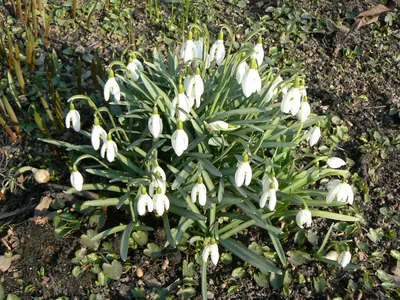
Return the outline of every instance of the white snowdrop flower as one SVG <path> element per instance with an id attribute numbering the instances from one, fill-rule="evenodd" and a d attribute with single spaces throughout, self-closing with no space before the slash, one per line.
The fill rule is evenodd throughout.
<path id="1" fill-rule="evenodd" d="M 81 173 L 78 170 L 76 166 L 75 167 L 74 165 L 73 170 L 70 176 L 70 180 L 72 187 L 76 189 L 77 191 L 81 191 L 82 190 L 83 182 L 83 177 Z"/>
<path id="2" fill-rule="evenodd" d="M 182 46 L 180 50 L 180 58 L 184 60 L 184 63 L 198 57 L 197 48 L 193 40 L 193 35 L 191 31 L 189 31 L 188 36 L 188 38 Z"/>
<path id="3" fill-rule="evenodd" d="M 311 212 L 307 209 L 301 209 L 296 215 L 296 222 L 299 227 L 303 229 L 305 225 L 305 227 L 310 227 L 312 223 L 312 216 Z"/>
<path id="4" fill-rule="evenodd" d="M 281 104 L 281 111 L 285 113 L 291 113 L 293 116 L 297 114 L 300 108 L 301 100 L 302 95 L 301 94 L 299 89 L 300 85 L 299 77 L 298 79 L 297 77 L 293 86 L 283 97 Z"/>
<path id="5" fill-rule="evenodd" d="M 152 173 L 158 175 L 165 183 L 166 181 L 166 175 L 164 170 L 159 166 L 157 162 L 156 161 L 156 166 L 152 168 Z"/>
<path id="6" fill-rule="evenodd" d="M 302 103 L 301 101 L 300 108 L 297 115 L 299 120 L 302 122 L 305 122 L 310 114 L 311 110 L 310 106 L 308 102 L 308 98 L 307 96 L 305 97 L 304 98 Z"/>
<path id="7" fill-rule="evenodd" d="M 153 199 L 154 203 L 154 207 L 158 215 L 162 216 L 164 213 L 164 211 L 168 211 L 168 210 L 170 206 L 170 202 L 167 196 L 163 193 L 162 192 L 161 187 L 157 188 L 157 193 L 154 195 Z"/>
<path id="8" fill-rule="evenodd" d="M 186 119 L 191 107 L 190 104 L 189 100 L 185 94 L 184 93 L 184 88 L 182 84 L 178 84 L 178 95 L 173 99 L 170 111 L 171 113 L 171 117 L 175 117 L 176 110 L 177 112 L 177 117 L 179 121 L 184 122 Z"/>
<path id="9" fill-rule="evenodd" d="M 270 87 L 264 98 L 264 100 L 267 104 L 272 99 L 278 95 L 278 87 L 277 87 L 283 80 L 281 76 L 277 76 L 272 82 L 268 82 L 267 86 L 270 85 Z M 285 86 L 282 90 L 282 91 L 285 95 L 287 93 L 287 89 Z"/>
<path id="10" fill-rule="evenodd" d="M 202 258 L 203 262 L 207 262 L 210 255 L 211 253 L 211 259 L 213 263 L 216 266 L 218 264 L 219 258 L 219 252 L 217 243 L 214 241 L 212 241 L 211 244 L 206 245 L 203 250 L 202 254 Z"/>
<path id="11" fill-rule="evenodd" d="M 255 59 L 252 59 L 250 63 L 250 67 L 245 74 L 242 81 L 242 89 L 245 96 L 248 97 L 252 95 L 252 94 L 260 91 L 261 89 L 261 79 L 257 69 L 257 63 Z"/>
<path id="12" fill-rule="evenodd" d="M 226 54 L 223 37 L 223 33 L 221 30 L 218 37 L 218 40 L 214 42 L 215 43 L 211 46 L 210 51 L 209 58 L 208 56 L 209 62 L 206 64 L 208 65 L 215 60 L 217 65 L 221 65 L 222 62 L 225 57 L 225 52 Z"/>
<path id="13" fill-rule="evenodd" d="M 323 257 L 330 260 L 337 261 L 339 254 L 335 251 L 330 251 Z"/>
<path id="14" fill-rule="evenodd" d="M 104 97 L 107 102 L 110 98 L 110 92 L 114 97 L 114 98 L 118 103 L 120 100 L 120 88 L 114 76 L 114 73 L 112 69 L 110 69 L 109 72 L 109 77 L 107 81 L 104 86 Z"/>
<path id="15" fill-rule="evenodd" d="M 188 148 L 189 140 L 188 136 L 186 133 L 183 128 L 183 123 L 179 121 L 178 123 L 177 130 L 172 134 L 171 141 L 172 146 L 177 156 L 181 156 L 184 151 Z"/>
<path id="16" fill-rule="evenodd" d="M 254 47 L 254 52 L 252 55 L 252 57 L 256 59 L 257 61 L 258 66 L 261 66 L 264 58 L 264 51 L 262 43 L 262 38 L 260 35 L 258 38 L 258 42 Z"/>
<path id="17" fill-rule="evenodd" d="M 336 157 L 329 157 L 327 161 L 327 165 L 331 168 L 336 169 L 346 165 L 346 162 L 340 158 Z"/>
<path id="18" fill-rule="evenodd" d="M 229 124 L 227 122 L 221 121 L 215 121 L 213 122 L 208 124 L 212 130 L 213 130 L 218 133 L 218 132 L 223 131 L 228 131 L 229 129 Z"/>
<path id="19" fill-rule="evenodd" d="M 162 133 L 163 127 L 163 123 L 161 118 L 159 114 L 158 113 L 158 108 L 155 106 L 154 106 L 152 114 L 149 119 L 148 124 L 148 128 L 150 132 L 154 138 L 159 138 L 160 134 Z"/>
<path id="20" fill-rule="evenodd" d="M 261 197 L 259 202 L 260 208 L 263 208 L 268 200 L 269 200 L 268 209 L 272 211 L 275 210 L 276 204 L 277 203 L 276 192 L 279 188 L 279 185 L 277 180 L 276 177 L 272 177 L 267 176 L 263 181 L 262 183 L 263 187 L 263 193 Z"/>
<path id="21" fill-rule="evenodd" d="M 130 59 L 129 60 L 129 64 L 128 62 L 127 68 L 131 73 L 133 79 L 136 81 L 139 79 L 139 75 L 144 69 L 142 63 L 137 59 L 135 54 L 134 53 Z"/>
<path id="22" fill-rule="evenodd" d="M 100 155 L 101 153 L 102 158 L 104 158 L 106 154 L 107 159 L 109 162 L 113 162 L 115 160 L 115 156 L 118 151 L 118 148 L 116 144 L 112 139 L 112 135 L 108 134 L 106 140 L 101 149 Z"/>
<path id="23" fill-rule="evenodd" d="M 197 37 L 194 41 L 195 46 L 197 51 L 196 50 L 197 54 L 196 58 L 203 59 L 203 57 L 204 41 L 202 37 Z"/>
<path id="24" fill-rule="evenodd" d="M 196 105 L 197 109 L 200 105 L 201 101 L 201 96 L 203 95 L 204 91 L 204 84 L 200 74 L 200 69 L 201 68 L 197 67 L 194 75 L 189 76 L 185 78 L 184 82 L 184 86 L 191 108 L 194 104 L 194 100 L 196 101 Z"/>
<path id="25" fill-rule="evenodd" d="M 65 127 L 69 129 L 71 125 L 76 132 L 79 132 L 81 124 L 80 123 L 80 115 L 79 113 L 75 108 L 73 104 L 70 104 L 70 110 L 67 114 L 65 120 Z"/>
<path id="26" fill-rule="evenodd" d="M 341 252 L 338 258 L 338 262 L 344 269 L 351 261 L 351 254 L 350 252 L 346 250 Z"/>
<path id="27" fill-rule="evenodd" d="M 237 187 L 241 187 L 244 183 L 247 187 L 251 182 L 252 176 L 252 171 L 251 167 L 249 163 L 249 158 L 246 152 L 243 156 L 243 160 L 240 162 L 235 174 L 235 183 Z"/>
<path id="28" fill-rule="evenodd" d="M 332 202 L 335 198 L 338 202 L 347 202 L 351 205 L 353 203 L 354 199 L 354 194 L 352 189 L 350 185 L 337 179 L 333 180 L 328 183 L 328 192 L 326 200 L 328 204 Z"/>
<path id="29" fill-rule="evenodd" d="M 201 177 L 199 177 L 197 182 L 194 186 L 191 191 L 191 199 L 193 203 L 195 203 L 198 197 L 199 204 L 203 207 L 206 203 L 207 195 L 207 191 L 206 187 L 203 182 L 203 178 Z"/>
<path id="30" fill-rule="evenodd" d="M 105 130 L 99 125 L 99 121 L 97 117 L 95 117 L 94 121 L 94 125 L 92 129 L 91 136 L 91 142 L 94 149 L 94 150 L 98 150 L 99 149 L 101 140 L 105 143 L 107 138 L 107 134 Z"/>
<path id="31" fill-rule="evenodd" d="M 165 194 L 166 190 L 166 185 L 165 181 L 161 178 L 161 173 L 157 172 L 157 177 L 153 177 L 152 181 L 150 182 L 149 189 L 149 193 L 152 198 L 157 192 L 157 188 L 161 188 L 162 193 Z"/>
<path id="32" fill-rule="evenodd" d="M 138 214 L 142 216 L 145 215 L 146 211 L 146 207 L 148 212 L 152 212 L 153 211 L 153 207 L 154 205 L 153 200 L 148 194 L 145 187 L 142 186 L 141 189 L 139 199 L 138 197 L 137 208 Z"/>
<path id="33" fill-rule="evenodd" d="M 317 143 L 320 138 L 321 134 L 321 131 L 319 126 L 314 126 L 308 133 L 306 139 L 309 143 L 311 147 Z"/>
<path id="34" fill-rule="evenodd" d="M 237 65 L 235 77 L 239 85 L 240 84 L 241 84 L 246 73 L 248 72 L 249 68 L 249 67 L 246 61 L 242 61 Z M 234 69 L 236 66 L 235 64 Z"/>

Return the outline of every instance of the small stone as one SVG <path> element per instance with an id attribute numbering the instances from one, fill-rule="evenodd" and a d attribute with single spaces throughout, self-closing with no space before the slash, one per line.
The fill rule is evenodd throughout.
<path id="1" fill-rule="evenodd" d="M 227 283 L 225 282 L 221 284 L 221 288 L 224 289 L 227 287 Z"/>
<path id="2" fill-rule="evenodd" d="M 138 285 L 139 285 L 143 286 L 144 284 L 143 280 L 139 279 L 141 280 L 138 280 Z"/>
<path id="3" fill-rule="evenodd" d="M 3 272 L 5 272 L 10 268 L 11 264 L 11 259 L 4 256 L 0 256 L 0 270 Z"/>
<path id="4" fill-rule="evenodd" d="M 140 268 L 139 267 L 136 271 L 137 278 L 138 277 L 140 278 L 143 277 L 143 273 L 144 274 L 142 269 Z"/>
<path id="5" fill-rule="evenodd" d="M 214 299 L 214 293 L 213 293 L 209 291 L 207 291 L 207 299 Z"/>

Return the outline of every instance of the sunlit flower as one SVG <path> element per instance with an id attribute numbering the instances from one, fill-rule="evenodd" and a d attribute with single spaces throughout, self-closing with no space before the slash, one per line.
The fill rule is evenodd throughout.
<path id="1" fill-rule="evenodd" d="M 112 139 L 111 135 L 109 134 L 108 133 L 107 138 L 101 149 L 101 154 L 102 158 L 104 158 L 106 153 L 107 158 L 107 159 L 109 162 L 113 162 L 115 158 L 116 153 L 118 152 L 118 148 L 116 144 Z"/>
<path id="2" fill-rule="evenodd" d="M 309 104 L 308 102 L 308 98 L 307 96 L 305 97 L 304 98 L 302 103 L 301 101 L 300 108 L 297 115 L 299 120 L 302 122 L 305 122 L 310 114 L 311 109 Z"/>
<path id="3" fill-rule="evenodd" d="M 201 97 L 204 92 L 204 84 L 200 74 L 200 69 L 201 68 L 197 67 L 194 75 L 189 76 L 185 78 L 184 82 L 184 86 L 191 108 L 194 104 L 194 100 L 196 100 L 196 107 L 198 108 L 200 105 L 201 101 Z"/>
<path id="4" fill-rule="evenodd" d="M 158 176 L 165 182 L 166 180 L 166 175 L 164 170 L 159 166 L 157 162 L 156 161 L 156 166 L 152 168 L 152 173 L 157 175 Z"/>
<path id="5" fill-rule="evenodd" d="M 197 48 L 194 42 L 193 41 L 193 36 L 191 31 L 190 30 L 188 34 L 188 38 L 186 41 L 182 46 L 180 51 L 180 55 L 181 59 L 183 59 L 185 64 L 188 61 L 192 60 L 198 56 L 197 49 Z"/>
<path id="6" fill-rule="evenodd" d="M 141 189 L 139 199 L 138 197 L 137 208 L 138 214 L 142 216 L 145 215 L 146 211 L 146 206 L 148 211 L 148 212 L 152 212 L 154 204 L 153 205 L 153 200 L 148 194 L 145 187 L 142 186 Z"/>
<path id="7" fill-rule="evenodd" d="M 261 197 L 259 202 L 260 208 L 263 208 L 268 200 L 269 200 L 268 209 L 272 211 L 275 210 L 276 204 L 277 203 L 276 192 L 279 188 L 278 180 L 274 177 L 270 178 L 272 177 L 267 176 L 263 181 L 262 183 L 263 187 L 263 193 Z"/>
<path id="8" fill-rule="evenodd" d="M 278 86 L 283 80 L 281 76 L 277 76 L 272 82 L 272 84 L 270 80 L 267 84 L 267 86 L 270 85 L 269 89 L 264 98 L 264 101 L 267 103 L 277 96 L 278 94 Z M 287 88 L 285 85 L 282 89 L 282 93 L 285 94 L 287 93 Z"/>
<path id="9" fill-rule="evenodd" d="M 284 95 L 281 104 L 281 111 L 285 113 L 289 113 L 290 112 L 293 116 L 297 114 L 299 111 L 301 103 L 301 99 L 302 95 L 299 88 L 300 87 L 300 83 L 299 78 L 296 78 L 295 82 L 293 86 L 288 92 L 288 93 Z"/>
<path id="10" fill-rule="evenodd" d="M 149 193 L 152 198 L 157 192 L 158 188 L 161 188 L 162 193 L 165 194 L 166 190 L 166 185 L 165 180 L 162 179 L 161 174 L 162 173 L 157 172 L 156 175 L 157 175 L 156 177 L 152 176 L 153 178 L 149 186 Z"/>
<path id="11" fill-rule="evenodd" d="M 203 262 L 207 262 L 210 255 L 211 253 L 211 259 L 213 263 L 216 266 L 218 264 L 219 258 L 219 252 L 217 243 L 214 242 L 216 241 L 212 241 L 211 244 L 206 245 L 203 250 L 202 254 L 202 258 Z"/>
<path id="12" fill-rule="evenodd" d="M 212 130 L 218 133 L 218 132 L 223 131 L 228 131 L 236 129 L 234 128 L 230 128 L 228 123 L 223 121 L 215 121 L 213 122 L 208 124 Z"/>
<path id="13" fill-rule="evenodd" d="M 170 202 L 167 196 L 163 193 L 162 192 L 161 188 L 157 188 L 157 192 L 154 196 L 153 199 L 154 203 L 154 207 L 158 215 L 162 216 L 164 213 L 164 211 L 168 211 L 168 210 L 170 206 Z"/>
<path id="14" fill-rule="evenodd" d="M 207 195 L 207 190 L 205 185 L 204 185 L 202 177 L 199 177 L 197 182 L 194 186 L 191 191 L 191 199 L 193 203 L 195 203 L 198 197 L 199 204 L 203 207 L 206 203 Z"/>
<path id="15" fill-rule="evenodd" d="M 114 98 L 118 103 L 120 100 L 120 88 L 114 76 L 114 73 L 112 69 L 110 69 L 109 72 L 109 77 L 107 81 L 104 86 L 104 97 L 106 101 L 108 101 L 110 97 L 110 92 L 114 97 Z"/>
<path id="16" fill-rule="evenodd" d="M 155 106 L 154 106 L 152 114 L 149 119 L 148 123 L 148 127 L 150 132 L 154 138 L 159 138 L 160 134 L 162 133 L 163 127 L 163 123 L 161 118 L 159 114 L 158 113 L 158 108 Z"/>
<path id="17" fill-rule="evenodd" d="M 336 157 L 329 157 L 327 161 L 327 165 L 331 168 L 336 169 L 346 165 L 346 162 L 340 158 Z"/>
<path id="18" fill-rule="evenodd" d="M 250 67 L 245 74 L 242 81 L 242 89 L 245 96 L 248 97 L 252 94 L 261 90 L 261 79 L 257 69 L 257 63 L 255 59 L 252 59 L 250 63 Z"/>
<path id="19" fill-rule="evenodd" d="M 208 65 L 215 60 L 218 66 L 221 65 L 222 62 L 225 57 L 225 52 L 226 54 L 223 37 L 223 33 L 221 30 L 218 37 L 218 40 L 214 42 L 210 49 L 210 53 L 208 58 L 209 60 L 207 64 Z"/>
<path id="20" fill-rule="evenodd" d="M 241 84 L 245 75 L 249 69 L 249 67 L 246 61 L 241 61 L 243 62 L 238 63 L 238 66 L 237 63 L 236 62 L 234 66 L 233 67 L 234 70 L 236 68 L 236 72 L 235 77 L 239 85 L 240 84 Z M 236 66 L 237 65 L 237 68 Z"/>
<path id="21" fill-rule="evenodd" d="M 70 110 L 67 114 L 65 120 L 65 127 L 69 129 L 72 123 L 72 125 L 73 129 L 77 132 L 81 131 L 80 130 L 80 115 L 78 111 L 76 110 L 75 109 L 73 104 L 70 104 Z"/>
<path id="22" fill-rule="evenodd" d="M 203 59 L 203 52 L 204 46 L 204 42 L 202 37 L 197 37 L 194 41 L 195 47 L 196 45 L 197 53 L 197 57 L 195 58 Z"/>
<path id="23" fill-rule="evenodd" d="M 144 70 L 142 63 L 137 59 L 135 54 L 134 53 L 130 59 L 129 60 L 129 64 L 128 62 L 127 68 L 131 73 L 134 80 L 135 81 L 139 79 L 139 73 Z"/>
<path id="24" fill-rule="evenodd" d="M 353 203 L 354 199 L 354 194 L 352 189 L 350 185 L 337 179 L 333 180 L 328 183 L 328 192 L 326 200 L 328 204 L 332 202 L 335 198 L 338 202 L 347 202 L 351 205 Z"/>
<path id="25" fill-rule="evenodd" d="M 181 156 L 184 151 L 188 148 L 189 140 L 188 136 L 184 130 L 183 127 L 183 123 L 179 121 L 178 124 L 177 129 L 172 135 L 171 140 L 172 146 L 177 156 Z"/>
<path id="26" fill-rule="evenodd" d="M 94 149 L 94 150 L 98 150 L 100 146 L 100 142 L 102 139 L 103 143 L 105 143 L 107 138 L 107 134 L 105 130 L 99 125 L 99 121 L 97 117 L 95 117 L 94 121 L 94 125 L 92 129 L 91 136 L 91 142 Z"/>
<path id="27" fill-rule="evenodd" d="M 258 42 L 254 47 L 254 52 L 252 56 L 252 57 L 256 59 L 257 61 L 258 66 L 261 66 L 262 63 L 264 58 L 264 51 L 262 43 L 262 38 L 260 35 L 258 38 Z"/>
<path id="28" fill-rule="evenodd" d="M 70 180 L 72 187 L 76 189 L 77 191 L 81 191 L 82 190 L 83 182 L 83 177 L 81 173 L 78 170 L 76 166 L 75 167 L 74 165 L 73 170 L 70 176 Z"/>
<path id="29" fill-rule="evenodd" d="M 243 160 L 240 162 L 235 174 L 235 183 L 237 187 L 241 187 L 244 183 L 247 187 L 251 182 L 252 176 L 252 171 L 251 167 L 249 163 L 249 158 L 246 152 L 243 156 Z"/>
<path id="30" fill-rule="evenodd" d="M 312 223 L 312 216 L 311 212 L 307 209 L 303 209 L 299 211 L 296 216 L 296 222 L 299 227 L 303 229 L 305 225 L 305 227 L 310 227 Z"/>
<path id="31" fill-rule="evenodd" d="M 309 131 L 307 135 L 306 140 L 309 141 L 311 147 L 317 143 L 321 135 L 321 131 L 319 126 L 315 126 Z"/>
<path id="32" fill-rule="evenodd" d="M 330 251 L 323 257 L 330 260 L 337 261 L 338 259 L 339 254 L 335 251 Z"/>
<path id="33" fill-rule="evenodd" d="M 351 261 L 351 254 L 350 252 L 346 250 L 341 252 L 338 258 L 338 262 L 344 269 Z"/>
<path id="34" fill-rule="evenodd" d="M 171 113 L 171 117 L 175 117 L 175 115 L 177 110 L 177 116 L 178 120 L 184 122 L 186 119 L 191 107 L 190 104 L 189 100 L 185 94 L 184 93 L 184 88 L 182 84 L 178 84 L 178 95 L 173 99 L 170 111 Z"/>

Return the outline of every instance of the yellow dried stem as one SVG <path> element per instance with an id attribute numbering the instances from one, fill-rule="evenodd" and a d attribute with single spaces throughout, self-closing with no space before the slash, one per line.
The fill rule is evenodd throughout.
<path id="1" fill-rule="evenodd" d="M 58 127 L 61 129 L 64 128 L 64 121 L 62 115 L 61 102 L 60 97 L 58 91 L 55 91 L 55 92 L 52 97 L 53 107 L 54 105 L 55 115 L 58 123 Z"/>
<path id="2" fill-rule="evenodd" d="M 18 124 L 19 122 L 17 117 L 14 111 L 7 98 L 3 95 L 2 101 L 3 107 L 7 112 L 15 130 L 20 141 L 22 141 L 22 136 L 21 132 L 20 127 Z"/>
<path id="3" fill-rule="evenodd" d="M 50 11 L 47 17 L 47 21 L 45 27 L 45 46 L 47 49 L 48 45 L 48 42 L 50 29 L 50 25 L 52 20 L 52 11 Z"/>
<path id="4" fill-rule="evenodd" d="M 13 143 L 17 138 L 15 134 L 8 125 L 6 121 L 5 121 L 3 117 L 0 116 L 0 124 L 5 130 L 10 137 Z"/>
<path id="5" fill-rule="evenodd" d="M 32 0 L 31 4 L 32 4 L 31 8 L 33 9 L 31 10 L 32 16 L 32 20 L 33 30 L 35 38 L 39 37 L 38 36 L 38 29 L 37 18 L 36 11 L 37 9 L 36 4 L 36 0 Z"/>
<path id="6" fill-rule="evenodd" d="M 73 8 L 73 13 L 72 13 L 74 20 L 76 16 L 77 3 L 77 0 L 73 0 L 73 5 L 72 10 Z"/>
<path id="7" fill-rule="evenodd" d="M 24 95 L 25 92 L 25 82 L 23 76 L 22 71 L 20 66 L 15 58 L 13 58 L 13 63 L 14 69 L 16 73 L 18 82 L 20 86 L 21 90 Z"/>
<path id="8" fill-rule="evenodd" d="M 22 5 L 21 0 L 17 0 L 17 14 L 18 18 L 22 19 L 23 18 L 22 9 Z"/>

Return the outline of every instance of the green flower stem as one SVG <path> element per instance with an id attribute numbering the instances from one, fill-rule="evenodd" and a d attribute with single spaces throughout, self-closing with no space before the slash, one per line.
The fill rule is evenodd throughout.
<path id="1" fill-rule="evenodd" d="M 108 130 L 110 127 L 109 125 L 108 127 L 107 124 L 102 116 L 101 112 L 106 112 L 108 115 L 111 121 L 113 127 L 117 127 L 112 114 L 110 112 L 107 107 L 102 107 L 100 108 L 95 110 L 94 115 L 96 118 L 99 115 L 104 125 L 105 124 L 107 127 Z"/>
<path id="2" fill-rule="evenodd" d="M 111 129 L 108 134 L 110 134 L 110 135 L 115 132 L 121 131 L 122 132 L 124 136 L 126 141 L 129 143 L 130 141 L 127 135 L 125 130 L 123 128 L 119 127 L 115 127 Z"/>
<path id="3" fill-rule="evenodd" d="M 332 223 L 322 243 L 318 251 L 317 250 L 317 255 L 321 255 L 321 254 L 323 251 L 328 241 L 333 230 L 334 224 L 336 223 Z"/>
<path id="4" fill-rule="evenodd" d="M 201 282 L 202 298 L 203 300 L 207 300 L 208 299 L 207 296 L 207 262 L 202 261 L 201 278 Z"/>
<path id="5" fill-rule="evenodd" d="M 72 105 L 73 101 L 80 99 L 80 100 L 84 100 L 88 102 L 90 107 L 96 111 L 97 110 L 97 106 L 95 104 L 91 99 L 90 97 L 83 95 L 77 95 L 70 97 L 67 101 L 67 102 L 71 102 Z"/>
<path id="6" fill-rule="evenodd" d="M 252 33 L 246 38 L 242 44 L 245 45 L 248 43 L 253 36 L 258 35 L 267 30 L 266 28 L 260 28 L 258 29 Z"/>
<path id="7" fill-rule="evenodd" d="M 214 224 L 216 219 L 216 203 L 212 203 L 211 209 L 210 210 L 209 227 L 210 231 L 214 228 Z"/>
<path id="8" fill-rule="evenodd" d="M 225 59 L 226 59 L 230 56 L 233 46 L 234 39 L 234 35 L 232 30 L 228 25 L 224 24 L 223 25 L 222 23 L 221 28 L 225 28 L 227 31 L 229 35 L 230 41 L 230 43 L 227 54 Z"/>
<path id="9" fill-rule="evenodd" d="M 132 221 L 135 225 L 137 222 L 137 221 L 135 217 L 136 217 L 134 206 L 134 199 L 132 199 L 132 195 L 129 195 L 129 203 L 130 211 L 132 219 Z"/>
<path id="10" fill-rule="evenodd" d="M 266 130 L 263 135 L 257 147 L 253 153 L 255 154 L 253 155 L 257 155 L 257 154 L 263 143 L 266 138 L 270 137 L 274 130 L 272 129 L 270 130 Z M 277 111 L 271 119 L 273 120 L 272 125 L 278 124 L 280 120 L 280 118 L 277 118 L 277 116 L 279 112 L 279 110 L 277 110 Z"/>
<path id="11" fill-rule="evenodd" d="M 94 156 L 89 154 L 84 154 L 77 158 L 73 164 L 73 167 L 77 167 L 76 166 L 81 160 L 86 159 L 88 158 L 93 159 L 99 163 L 106 168 L 109 169 L 109 167 L 101 161 L 101 160 Z"/>

